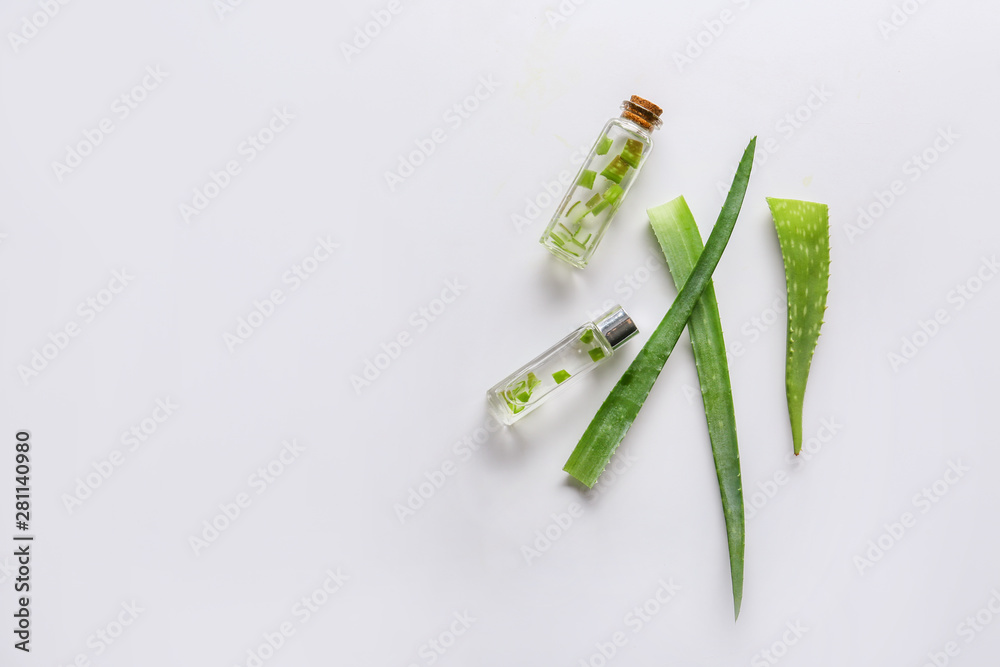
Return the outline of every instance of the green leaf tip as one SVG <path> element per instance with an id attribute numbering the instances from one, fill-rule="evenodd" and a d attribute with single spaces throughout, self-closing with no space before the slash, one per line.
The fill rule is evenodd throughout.
<path id="1" fill-rule="evenodd" d="M 752 167 L 756 138 L 745 149 L 719 217 L 689 277 L 661 322 L 620 379 L 594 417 L 564 466 L 564 470 L 585 485 L 592 488 L 634 421 L 675 345 L 722 255 L 737 220 L 746 192 Z M 661 208 L 679 206 L 679 201 L 675 200 L 663 206 L 647 210 L 651 217 L 657 215 Z"/>
<path id="2" fill-rule="evenodd" d="M 795 456 L 801 452 L 804 397 L 814 351 L 818 342 L 829 291 L 830 239 L 828 206 L 824 204 L 790 199 L 767 198 L 779 241 L 785 270 L 787 298 L 786 365 L 786 395 Z"/>

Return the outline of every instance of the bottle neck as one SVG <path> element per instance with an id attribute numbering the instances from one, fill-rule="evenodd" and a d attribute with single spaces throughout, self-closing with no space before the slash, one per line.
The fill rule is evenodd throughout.
<path id="1" fill-rule="evenodd" d="M 612 350 L 616 349 L 639 332 L 630 315 L 619 305 L 617 305 L 593 321 L 598 330 L 607 341 Z"/>
<path id="2" fill-rule="evenodd" d="M 621 116 L 613 120 L 628 130 L 642 137 L 651 144 L 652 142 L 652 131 L 623 116 Z"/>

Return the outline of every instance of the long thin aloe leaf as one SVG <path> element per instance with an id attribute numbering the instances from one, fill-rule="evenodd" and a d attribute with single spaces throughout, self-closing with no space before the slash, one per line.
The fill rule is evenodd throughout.
<path id="1" fill-rule="evenodd" d="M 755 136 L 746 148 L 719 217 L 691 274 L 662 321 L 620 379 L 591 422 L 564 467 L 565 471 L 589 487 L 593 486 L 634 421 L 679 337 L 711 275 L 719 261 L 735 225 L 744 198 L 750 175 L 756 140 Z"/>
<path id="2" fill-rule="evenodd" d="M 720 490 L 727 532 L 735 612 L 738 618 L 742 598 L 744 567 L 745 521 L 735 414 L 726 351 L 714 285 L 709 281 L 693 310 L 687 325 L 697 369 Z M 692 214 L 683 196 L 648 212 L 651 224 L 665 257 L 677 289 L 683 287 L 703 250 L 702 238 Z"/>
<path id="3" fill-rule="evenodd" d="M 785 269 L 787 297 L 786 394 L 795 455 L 800 454 L 802 443 L 802 421 L 805 390 L 814 351 L 819 337 L 827 300 L 829 281 L 829 224 L 828 207 L 823 204 L 796 200 L 767 198 L 779 240 Z"/>

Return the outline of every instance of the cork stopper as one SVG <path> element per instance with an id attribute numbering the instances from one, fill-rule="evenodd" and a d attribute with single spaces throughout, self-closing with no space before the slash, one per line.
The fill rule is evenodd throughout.
<path id="1" fill-rule="evenodd" d="M 663 124 L 659 117 L 663 112 L 660 107 L 645 99 L 636 95 L 632 95 L 629 100 L 623 102 L 621 106 L 622 111 L 621 117 L 631 121 L 648 130 L 655 130 Z"/>

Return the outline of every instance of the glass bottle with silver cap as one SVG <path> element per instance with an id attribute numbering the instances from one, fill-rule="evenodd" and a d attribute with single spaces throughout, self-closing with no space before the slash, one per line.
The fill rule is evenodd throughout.
<path id="1" fill-rule="evenodd" d="M 511 424 L 532 411 L 570 381 L 591 371 L 599 364 L 611 357 L 616 350 L 639 331 L 630 317 L 621 306 L 616 306 L 597 319 L 582 326 L 490 389 L 487 394 L 488 402 L 492 413 L 502 424 Z"/>

